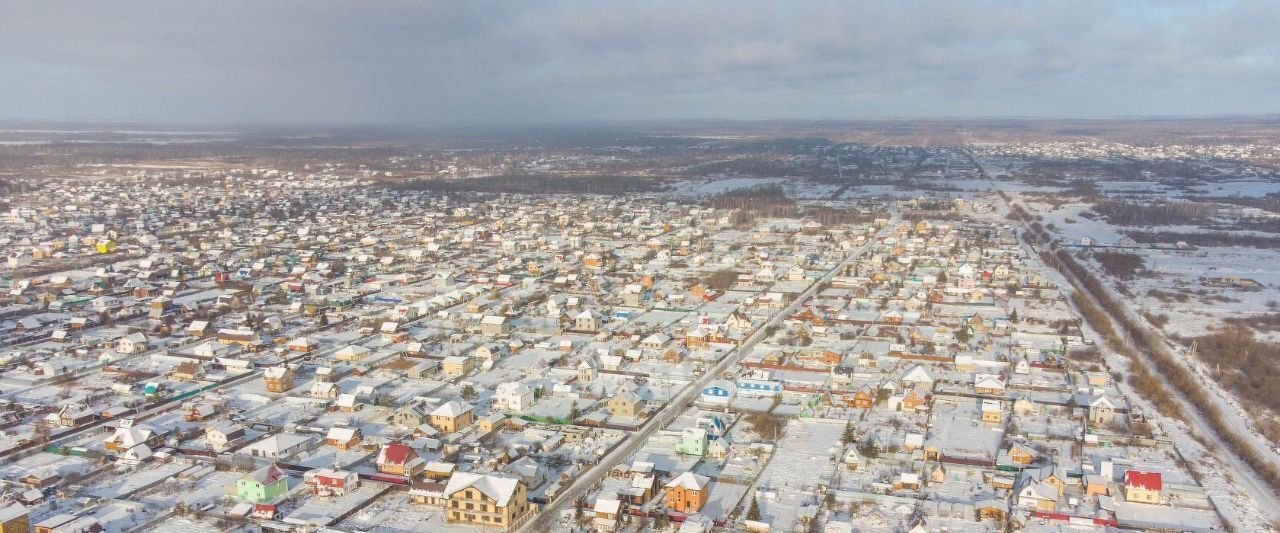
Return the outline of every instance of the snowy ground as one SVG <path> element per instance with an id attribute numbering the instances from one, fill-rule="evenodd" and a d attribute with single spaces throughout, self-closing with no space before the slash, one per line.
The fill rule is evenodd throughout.
<path id="1" fill-rule="evenodd" d="M 286 515 L 286 520 L 296 523 L 300 522 L 322 525 L 326 525 L 336 517 L 365 502 L 376 495 L 384 486 L 380 484 L 371 484 L 365 483 L 356 490 L 339 497 L 325 497 L 313 496 L 308 498 L 300 505 Z"/>
<path id="2" fill-rule="evenodd" d="M 839 441 L 845 426 L 842 421 L 822 421 L 814 419 L 795 419 L 788 424 L 771 460 L 756 482 L 756 493 L 763 520 L 769 522 L 773 531 L 788 531 L 795 524 L 801 506 L 819 504 L 817 485 L 829 483 L 837 465 L 835 461 L 841 449 Z"/>
<path id="3" fill-rule="evenodd" d="M 87 487 L 87 493 L 106 499 L 123 498 L 140 489 L 154 483 L 160 482 L 192 467 L 187 464 L 175 461 L 161 464 L 151 463 L 144 467 L 124 473 L 114 473 L 103 478 L 108 482 L 103 484 Z"/>

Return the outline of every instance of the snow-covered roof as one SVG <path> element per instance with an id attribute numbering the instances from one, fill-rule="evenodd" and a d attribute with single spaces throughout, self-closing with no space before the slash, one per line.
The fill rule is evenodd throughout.
<path id="1" fill-rule="evenodd" d="M 457 401 L 450 401 L 441 405 L 430 413 L 433 416 L 438 416 L 457 417 L 471 410 L 470 406 L 466 406 Z"/>
<path id="2" fill-rule="evenodd" d="M 457 472 L 450 477 L 443 494 L 447 498 L 459 491 L 469 488 L 475 488 L 489 498 L 495 501 L 497 506 L 504 507 L 510 503 L 520 483 L 518 479 L 494 475 Z"/>
<path id="3" fill-rule="evenodd" d="M 664 486 L 668 488 L 680 487 L 689 490 L 700 490 L 706 487 L 711 478 L 686 471 L 669 482 Z"/>

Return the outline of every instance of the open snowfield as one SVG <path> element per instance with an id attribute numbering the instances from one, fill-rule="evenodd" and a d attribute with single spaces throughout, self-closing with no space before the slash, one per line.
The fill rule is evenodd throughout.
<path id="1" fill-rule="evenodd" d="M 789 422 L 768 465 L 761 474 L 755 487 L 762 518 L 776 531 L 790 530 L 797 520 L 801 506 L 818 504 L 818 485 L 828 485 L 837 466 L 835 461 L 841 449 L 840 439 L 845 426 L 843 421 L 828 421 L 813 419 L 796 419 Z"/>

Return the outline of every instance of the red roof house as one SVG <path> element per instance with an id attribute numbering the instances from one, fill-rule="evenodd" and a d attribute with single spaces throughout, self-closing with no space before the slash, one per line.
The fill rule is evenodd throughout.
<path id="1" fill-rule="evenodd" d="M 409 476 L 417 473 L 426 463 L 419 458 L 412 448 L 405 444 L 395 443 L 383 446 L 379 453 L 376 464 L 379 472 L 389 474 Z"/>
<path id="2" fill-rule="evenodd" d="M 1160 473 L 1156 472 L 1152 472 L 1134 471 L 1132 470 L 1125 473 L 1125 486 L 1128 487 L 1158 492 L 1162 490 L 1162 478 Z"/>
<path id="3" fill-rule="evenodd" d="M 1129 502 L 1137 502 L 1153 504 L 1159 504 L 1161 499 L 1162 479 L 1161 474 L 1157 472 L 1147 472 L 1131 470 L 1126 472 L 1124 479 L 1124 492 L 1125 500 Z"/>

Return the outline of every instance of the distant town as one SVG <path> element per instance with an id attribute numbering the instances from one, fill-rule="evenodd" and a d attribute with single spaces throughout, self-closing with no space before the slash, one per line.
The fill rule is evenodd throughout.
<path id="1" fill-rule="evenodd" d="M 0 135 L 0 532 L 56 533 L 162 531 L 603 532 L 1275 531 L 1280 509 L 1280 130 L 1273 121 L 1223 121 L 990 124 L 923 122 L 647 126 L 416 136 L 362 132 L 275 132 L 12 128 Z"/>

